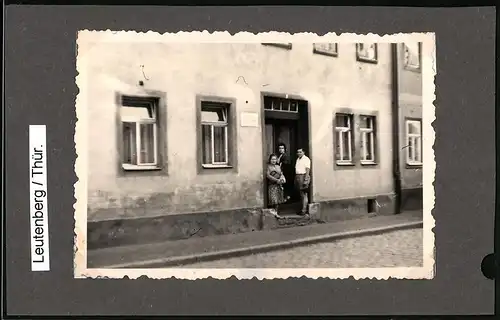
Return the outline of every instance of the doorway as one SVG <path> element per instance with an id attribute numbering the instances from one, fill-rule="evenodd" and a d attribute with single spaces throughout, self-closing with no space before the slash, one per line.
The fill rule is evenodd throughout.
<path id="1" fill-rule="evenodd" d="M 295 214 L 299 212 L 301 208 L 300 196 L 294 186 L 295 173 L 294 168 L 297 157 L 296 152 L 298 148 L 302 148 L 308 157 L 310 153 L 308 105 L 307 101 L 300 99 L 291 99 L 269 95 L 264 95 L 263 100 L 264 126 L 263 135 L 264 149 L 263 147 L 264 163 L 264 194 L 265 206 L 268 207 L 268 196 L 267 189 L 268 181 L 266 175 L 267 164 L 270 154 L 274 153 L 278 153 L 278 147 L 281 143 L 285 144 L 289 160 L 288 170 L 284 170 L 287 181 L 284 187 L 285 191 L 285 195 L 290 197 L 287 203 L 280 206 L 281 214 Z M 308 196 L 311 201 L 311 189 Z"/>

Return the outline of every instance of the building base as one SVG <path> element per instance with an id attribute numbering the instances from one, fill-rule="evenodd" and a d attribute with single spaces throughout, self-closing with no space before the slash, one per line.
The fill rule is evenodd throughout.
<path id="1" fill-rule="evenodd" d="M 318 202 L 309 204 L 309 215 L 305 217 L 297 216 L 289 216 L 277 217 L 270 209 L 254 208 L 202 213 L 182 214 L 148 218 L 124 219 L 101 221 L 92 221 L 88 223 L 87 232 L 87 241 L 89 250 L 101 248 L 151 243 L 200 237 L 274 229 L 306 225 L 314 223 L 328 223 L 381 215 L 395 214 L 395 203 L 393 195 L 379 195 L 372 197 L 365 197 Z"/>
<path id="2" fill-rule="evenodd" d="M 423 188 L 414 188 L 412 189 L 402 189 L 401 196 L 401 207 L 402 211 L 408 211 L 421 210 L 423 207 Z"/>

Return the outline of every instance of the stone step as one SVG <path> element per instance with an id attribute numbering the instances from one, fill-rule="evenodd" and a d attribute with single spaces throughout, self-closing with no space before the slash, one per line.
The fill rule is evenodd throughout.
<path id="1" fill-rule="evenodd" d="M 300 215 L 281 215 L 278 217 L 276 217 L 277 221 L 277 227 L 280 228 L 290 227 L 301 226 L 309 225 L 314 223 L 317 222 L 308 215 L 304 216 Z"/>

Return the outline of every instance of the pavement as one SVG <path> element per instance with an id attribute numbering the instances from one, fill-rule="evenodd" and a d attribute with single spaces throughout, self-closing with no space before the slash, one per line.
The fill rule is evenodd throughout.
<path id="1" fill-rule="evenodd" d="M 277 267 L 277 263 L 285 263 L 286 259 L 293 261 L 298 259 L 292 257 L 302 257 L 303 261 L 311 260 L 311 251 L 318 251 L 316 265 L 331 264 L 335 262 L 335 257 L 328 256 L 325 252 L 335 251 L 335 245 L 328 247 L 328 243 L 336 243 L 344 248 L 362 246 L 363 250 L 378 251 L 378 255 L 384 255 L 380 249 L 393 246 L 404 245 L 405 241 L 410 244 L 406 246 L 411 249 L 408 254 L 411 257 L 415 256 L 412 252 L 419 249 L 415 244 L 420 242 L 417 229 L 417 236 L 397 236 L 391 242 L 391 236 L 375 238 L 367 241 L 367 245 L 362 245 L 362 240 L 351 238 L 382 235 L 397 231 L 422 228 L 422 211 L 413 211 L 394 215 L 373 217 L 332 223 L 318 224 L 282 229 L 251 232 L 163 242 L 153 244 L 129 246 L 91 250 L 87 252 L 87 268 L 153 268 L 201 265 L 212 265 L 217 268 L 218 263 L 209 262 L 220 261 L 227 269 L 229 260 L 238 265 L 251 265 L 245 257 L 251 256 L 255 260 L 256 255 L 267 257 L 262 264 Z M 299 261 L 291 266 L 297 268 Z M 366 256 L 367 252 L 355 256 Z M 276 251 L 282 252 L 281 257 Z M 391 264 L 389 259 L 385 264 Z M 275 257 L 271 258 L 274 251 Z M 305 248 L 301 252 L 300 247 Z M 297 249 L 291 252 L 292 248 Z M 401 241 L 401 237 L 406 240 Z M 239 259 L 237 263 L 234 259 Z"/>
<path id="2" fill-rule="evenodd" d="M 419 228 L 386 232 L 382 234 L 368 235 L 352 238 L 347 238 L 300 246 L 283 250 L 277 250 L 249 255 L 183 265 L 187 268 L 265 268 L 376 268 L 399 267 L 423 267 L 423 230 Z"/>

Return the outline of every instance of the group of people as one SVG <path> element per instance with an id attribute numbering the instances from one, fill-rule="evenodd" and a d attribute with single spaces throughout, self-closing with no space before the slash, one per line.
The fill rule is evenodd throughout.
<path id="1" fill-rule="evenodd" d="M 290 200 L 295 191 L 299 194 L 302 206 L 299 215 L 306 215 L 308 207 L 308 195 L 310 183 L 310 177 L 311 161 L 305 154 L 302 148 L 297 149 L 297 159 L 293 167 L 285 144 L 281 143 L 278 146 L 278 154 L 273 153 L 269 157 L 267 172 L 268 188 L 268 201 L 269 205 L 279 212 L 279 206 Z"/>

